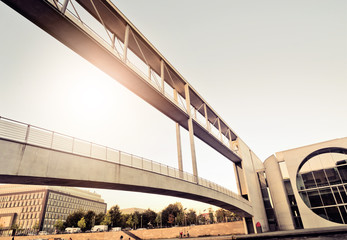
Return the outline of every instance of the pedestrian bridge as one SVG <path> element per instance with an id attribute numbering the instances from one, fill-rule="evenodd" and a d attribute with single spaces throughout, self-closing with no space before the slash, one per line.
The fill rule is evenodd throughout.
<path id="1" fill-rule="evenodd" d="M 233 211 L 244 216 L 253 216 L 253 210 L 250 203 L 239 195 L 219 185 L 200 177 L 196 183 L 193 175 L 165 165 L 103 146 L 65 135 L 5 118 L 0 117 L 0 183 L 54 185 L 110 189 L 143 192 L 178 197 L 200 201 Z"/>

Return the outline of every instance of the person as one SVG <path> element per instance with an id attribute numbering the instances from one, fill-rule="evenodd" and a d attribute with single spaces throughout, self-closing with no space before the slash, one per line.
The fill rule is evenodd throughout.
<path id="1" fill-rule="evenodd" d="M 180 238 L 182 238 L 183 234 L 183 232 L 180 232 Z"/>
<path id="2" fill-rule="evenodd" d="M 187 230 L 187 236 L 189 239 L 189 232 Z"/>
<path id="3" fill-rule="evenodd" d="M 120 238 L 120 240 L 124 239 L 123 238 L 123 235 L 121 235 Z"/>

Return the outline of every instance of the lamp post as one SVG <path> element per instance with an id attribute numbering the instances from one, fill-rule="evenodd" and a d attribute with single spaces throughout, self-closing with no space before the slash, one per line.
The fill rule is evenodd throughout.
<path id="1" fill-rule="evenodd" d="M 185 226 L 187 226 L 186 217 L 186 215 L 185 210 L 188 208 L 184 208 L 184 214 Z"/>

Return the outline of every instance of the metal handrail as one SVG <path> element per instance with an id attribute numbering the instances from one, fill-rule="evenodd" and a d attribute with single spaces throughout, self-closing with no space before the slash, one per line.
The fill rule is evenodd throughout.
<path id="1" fill-rule="evenodd" d="M 59 133 L 39 127 L 38 127 L 0 116 L 0 139 L 6 139 L 26 144 L 74 154 L 101 160 L 107 161 L 148 171 L 189 182 L 220 192 L 236 199 L 250 205 L 250 203 L 239 195 L 226 188 L 203 178 L 198 178 L 197 183 L 194 175 L 169 166 L 164 164 L 118 150 L 87 141 L 64 134 Z"/>

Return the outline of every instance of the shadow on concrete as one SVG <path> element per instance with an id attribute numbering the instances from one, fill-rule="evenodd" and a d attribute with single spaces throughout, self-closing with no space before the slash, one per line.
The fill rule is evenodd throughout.
<path id="1" fill-rule="evenodd" d="M 136 240 L 143 240 L 137 236 L 129 231 L 124 230 L 121 232 L 123 232 L 127 235 Z M 123 239 L 126 240 L 126 239 L 127 238 Z"/>

